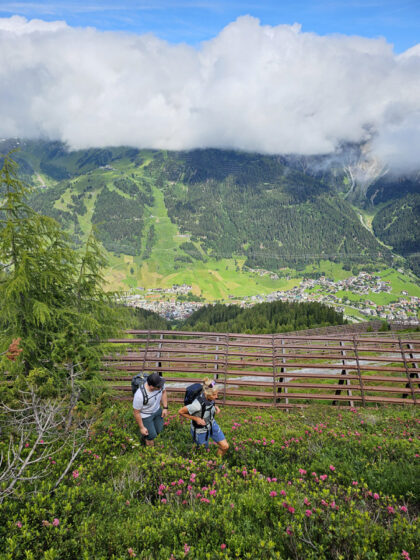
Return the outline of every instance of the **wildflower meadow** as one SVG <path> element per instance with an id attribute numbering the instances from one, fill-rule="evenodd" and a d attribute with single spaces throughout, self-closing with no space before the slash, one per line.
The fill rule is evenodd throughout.
<path id="1" fill-rule="evenodd" d="M 371 559 L 414 560 L 420 558 L 420 533 L 418 519 L 420 504 L 420 423 L 414 408 L 390 407 L 347 410 L 317 405 L 293 411 L 223 408 L 218 420 L 231 446 L 223 460 L 217 459 L 214 445 L 196 450 L 192 447 L 188 424 L 179 419 L 176 405 L 171 406 L 164 430 L 153 448 L 142 447 L 129 403 L 113 403 L 103 409 L 99 420 L 92 426 L 88 442 L 58 487 L 52 488 L 53 473 L 67 460 L 65 448 L 49 460 L 42 479 L 23 481 L 15 493 L 1 503 L 0 556 L 1 560 L 128 559 L 161 560 L 204 559 Z M 27 441 L 26 453 L 30 453 L 32 441 Z"/>

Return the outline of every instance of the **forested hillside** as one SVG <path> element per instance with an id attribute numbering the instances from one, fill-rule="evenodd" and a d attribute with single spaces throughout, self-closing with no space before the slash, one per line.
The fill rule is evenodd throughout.
<path id="1" fill-rule="evenodd" d="M 372 234 L 363 227 L 350 205 L 339 197 L 331 186 L 298 171 L 285 167 L 278 158 L 256 155 L 239 154 L 207 150 L 175 155 L 162 163 L 161 168 L 166 179 L 165 200 L 169 215 L 182 231 L 191 233 L 193 241 L 199 242 L 207 251 L 218 256 L 246 255 L 248 266 L 276 270 L 285 266 L 300 267 L 317 259 L 328 258 L 345 263 L 358 263 L 391 258 L 387 250 L 380 246 Z"/>
<path id="2" fill-rule="evenodd" d="M 392 201 L 382 208 L 376 215 L 372 223 L 375 234 L 385 243 L 390 246 L 398 253 L 406 257 L 415 273 L 420 277 L 420 193 L 411 193 Z"/>
<path id="3" fill-rule="evenodd" d="M 238 259 L 247 267 L 278 271 L 286 267 L 297 269 L 325 260 L 341 263 L 349 270 L 352 265 L 391 265 L 394 259 L 388 246 L 405 256 L 418 241 L 411 233 L 418 205 L 412 205 L 409 213 L 404 205 L 381 209 L 374 223 L 374 232 L 382 242 L 364 225 L 345 195 L 345 185 L 337 168 L 316 173 L 310 168 L 311 162 L 289 158 L 210 149 L 187 152 L 169 152 L 154 150 L 139 150 L 126 147 L 69 151 L 58 141 L 2 141 L 1 151 L 5 152 L 14 146 L 19 148 L 14 157 L 19 163 L 21 176 L 35 188 L 29 200 L 34 209 L 56 218 L 71 235 L 75 244 L 82 244 L 92 226 L 96 225 L 99 238 L 111 256 L 131 256 L 140 268 L 152 257 L 156 274 L 164 261 L 166 274 L 188 267 L 192 263 L 221 258 Z M 366 195 L 371 204 L 387 201 L 393 204 L 396 196 L 388 183 L 384 186 L 376 183 L 374 195 L 370 189 Z M 419 183 L 413 180 L 403 182 L 405 195 L 414 196 Z M 393 212 L 393 229 L 387 223 L 388 212 Z"/>
<path id="4" fill-rule="evenodd" d="M 329 325 L 343 325 L 343 315 L 335 311 L 330 307 L 317 303 L 294 303 L 277 301 L 269 303 L 262 303 L 245 309 L 235 305 L 228 306 L 219 304 L 214 306 L 206 306 L 193 313 L 180 327 L 187 330 L 214 332 L 228 332 L 258 334 L 277 333 Z"/>

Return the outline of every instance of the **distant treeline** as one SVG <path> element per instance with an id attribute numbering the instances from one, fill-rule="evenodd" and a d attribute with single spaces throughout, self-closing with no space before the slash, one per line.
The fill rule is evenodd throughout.
<path id="1" fill-rule="evenodd" d="M 145 309 L 128 307 L 127 310 L 127 321 L 126 325 L 127 329 L 144 330 L 172 330 L 172 323 L 160 316 L 156 313 Z"/>
<path id="2" fill-rule="evenodd" d="M 178 327 L 187 330 L 214 332 L 224 332 L 258 334 L 267 334 L 292 331 L 328 325 L 340 325 L 344 323 L 342 312 L 338 313 L 333 309 L 323 304 L 317 303 L 293 303 L 277 301 L 269 303 L 262 303 L 245 309 L 235 305 L 225 305 L 221 304 L 205 306 L 195 312 L 183 322 L 178 324 Z"/>
<path id="3" fill-rule="evenodd" d="M 244 309 L 237 305 L 211 304 L 203 307 L 195 312 L 184 321 L 169 321 L 150 311 L 139 308 L 129 308 L 127 328 L 143 330 L 168 330 L 175 329 L 180 330 L 212 332 L 225 332 L 255 334 L 267 334 L 292 331 L 325 326 L 346 324 L 342 314 L 337 312 L 332 308 L 316 302 L 294 303 L 278 301 L 274 302 L 257 304 L 249 308 Z"/>

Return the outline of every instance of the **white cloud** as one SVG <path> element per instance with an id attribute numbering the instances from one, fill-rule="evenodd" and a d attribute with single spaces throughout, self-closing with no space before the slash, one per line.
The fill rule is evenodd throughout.
<path id="1" fill-rule="evenodd" d="M 201 147 L 223 147 L 271 153 L 323 154 L 333 152 L 342 142 L 357 142 L 371 139 L 374 152 L 387 163 L 419 168 L 419 160 L 414 143 L 420 132 L 420 45 L 397 57 L 387 41 L 337 35 L 324 37 L 302 32 L 299 25 L 262 26 L 255 18 L 245 16 L 232 23 L 198 49 L 185 45 L 171 45 L 151 35 L 140 36 L 70 27 L 63 22 L 31 21 L 16 16 L 0 20 L 0 136 L 47 137 L 67 141 L 72 148 L 125 144 L 140 147 L 178 149 Z"/>

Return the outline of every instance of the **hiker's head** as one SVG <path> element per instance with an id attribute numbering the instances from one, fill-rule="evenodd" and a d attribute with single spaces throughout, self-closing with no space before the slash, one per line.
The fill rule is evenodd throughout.
<path id="1" fill-rule="evenodd" d="M 147 377 L 147 383 L 152 390 L 157 390 L 162 388 L 165 382 L 164 378 L 160 376 L 158 372 L 154 372 Z"/>
<path id="2" fill-rule="evenodd" d="M 217 398 L 218 396 L 218 387 L 213 379 L 205 378 L 203 381 L 203 390 L 205 397 L 209 400 L 213 400 Z"/>

